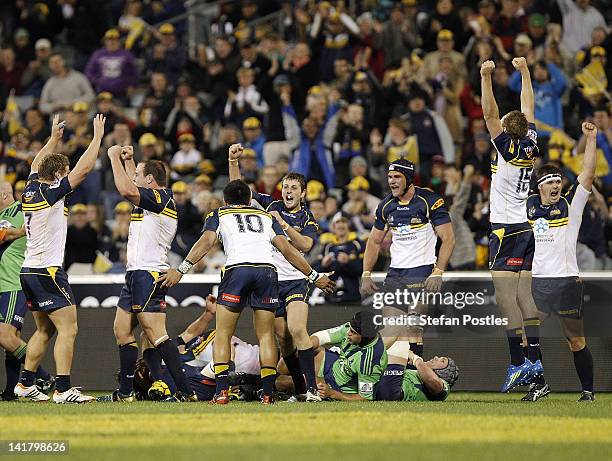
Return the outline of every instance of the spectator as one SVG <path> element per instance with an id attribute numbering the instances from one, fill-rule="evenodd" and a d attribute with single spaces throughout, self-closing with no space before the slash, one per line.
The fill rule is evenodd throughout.
<path id="1" fill-rule="evenodd" d="M 30 61 L 25 69 L 21 79 L 21 86 L 24 95 L 36 97 L 40 97 L 45 82 L 53 75 L 49 65 L 49 59 L 51 55 L 51 42 L 45 38 L 41 38 L 35 42 L 35 58 Z"/>
<path id="2" fill-rule="evenodd" d="M 363 253 L 365 249 L 365 244 L 361 241 L 357 239 L 350 239 L 349 219 L 341 217 L 333 221 L 332 229 L 335 242 L 325 245 L 320 263 L 320 270 L 327 272 L 333 271 L 332 280 L 335 280 L 337 284 L 337 289 L 336 293 L 326 296 L 329 301 L 338 303 L 343 302 L 357 302 L 361 301 L 361 296 L 359 292 L 359 287 L 361 275 L 363 268 Z"/>
<path id="3" fill-rule="evenodd" d="M 462 161 L 462 166 L 465 170 L 465 166 L 470 165 L 474 168 L 476 173 L 478 173 L 484 177 L 490 177 L 491 163 L 494 152 L 490 137 L 487 132 L 481 132 L 474 134 L 474 146 L 472 152 L 467 152 Z"/>
<path id="4" fill-rule="evenodd" d="M 404 158 L 418 165 L 419 163 L 419 155 L 417 139 L 415 135 L 409 135 L 409 124 L 404 120 L 398 118 L 394 118 L 389 121 L 389 125 L 384 144 L 381 134 L 376 130 L 372 131 L 370 137 L 370 159 L 372 166 L 378 170 L 377 173 L 379 181 L 386 177 L 386 173 L 388 164 L 400 158 Z"/>
<path id="5" fill-rule="evenodd" d="M 159 31 L 155 34 L 160 42 L 151 47 L 152 52 L 147 54 L 147 69 L 152 72 L 159 72 L 164 74 L 171 85 L 175 85 L 183 71 L 187 61 L 187 57 L 184 49 L 180 44 L 177 39 L 174 26 L 168 22 L 160 26 Z"/>
<path id="6" fill-rule="evenodd" d="M 431 16 L 428 33 L 424 35 L 426 43 L 433 43 L 440 30 L 445 29 L 450 31 L 455 38 L 456 44 L 460 49 L 465 45 L 464 34 L 464 27 L 458 12 L 454 7 L 452 0 L 437 0 L 436 3 L 435 10 Z"/>
<path id="7" fill-rule="evenodd" d="M 342 212 L 350 218 L 351 222 L 359 235 L 364 235 L 370 230 L 375 220 L 375 212 L 380 200 L 369 193 L 370 185 L 368 181 L 363 177 L 354 177 L 347 186 L 348 194 L 348 201 L 342 207 Z"/>
<path id="8" fill-rule="evenodd" d="M 312 60 L 311 51 L 309 47 L 306 43 L 297 43 L 293 49 L 289 51 L 283 63 L 284 70 L 288 73 L 291 86 L 291 100 L 300 119 L 302 118 L 307 94 L 309 89 L 314 86 L 319 82 L 317 66 Z M 350 57 L 345 58 L 350 61 Z"/>
<path id="9" fill-rule="evenodd" d="M 255 44 L 252 40 L 248 39 L 241 43 L 240 51 L 241 61 L 240 67 L 252 69 L 254 73 L 254 83 L 259 87 L 260 87 L 267 75 L 268 71 L 272 65 L 271 61 L 261 53 L 259 53 Z"/>
<path id="10" fill-rule="evenodd" d="M 382 198 L 382 188 L 381 184 L 377 181 L 373 180 L 370 176 L 368 170 L 368 165 L 367 160 L 361 156 L 353 157 L 349 163 L 349 173 L 350 179 L 361 176 L 365 178 L 369 182 L 370 186 L 370 193 L 378 198 Z"/>
<path id="11" fill-rule="evenodd" d="M 95 112 L 102 114 L 106 117 L 105 128 L 108 131 L 112 131 L 116 123 L 120 123 L 124 120 L 124 116 L 120 108 L 115 105 L 113 95 L 108 92 L 102 92 L 97 95 L 96 100 L 96 108 Z"/>
<path id="12" fill-rule="evenodd" d="M 16 94 L 20 94 L 21 88 L 21 80 L 25 65 L 16 61 L 15 51 L 10 47 L 3 47 L 0 51 L 0 85 L 4 86 L 5 90 L 8 91 L 13 90 Z"/>
<path id="13" fill-rule="evenodd" d="M 172 193 L 176 205 L 178 220 L 177 232 L 171 246 L 171 252 L 177 254 L 181 259 L 187 256 L 189 251 L 193 245 L 199 238 L 203 223 L 203 218 L 189 199 L 187 194 L 188 190 L 186 182 L 178 181 L 172 185 Z"/>
<path id="14" fill-rule="evenodd" d="M 333 145 L 335 157 L 339 159 L 337 170 L 336 168 L 338 182 L 345 185 L 349 179 L 349 164 L 345 161 L 359 156 L 363 157 L 366 153 L 368 141 L 368 131 L 364 125 L 364 111 L 363 106 L 356 104 L 351 104 L 345 109 L 341 111 L 340 119 L 335 136 Z"/>
<path id="15" fill-rule="evenodd" d="M 91 85 L 85 76 L 81 73 L 66 66 L 63 56 L 58 53 L 53 53 L 49 58 L 49 66 L 50 70 L 53 75 L 45 84 L 42 89 L 39 107 L 43 113 L 48 114 L 59 111 L 71 106 L 78 101 L 89 103 L 93 101 L 95 96 Z"/>
<path id="16" fill-rule="evenodd" d="M 298 124 L 295 112 L 289 101 L 284 100 L 283 119 L 287 140 L 292 151 L 291 170 L 304 175 L 308 180 L 315 179 L 323 183 L 329 189 L 335 187 L 336 183 L 335 166 L 330 148 L 337 122 L 338 106 L 330 107 L 323 125 L 319 126 L 313 118 L 309 117 L 303 120 L 301 130 Z"/>
<path id="17" fill-rule="evenodd" d="M 150 85 L 147 91 L 145 98 L 151 101 L 150 107 L 154 109 L 159 120 L 165 120 L 168 116 L 176 102 L 170 87 L 169 86 L 167 77 L 164 73 L 158 72 L 152 72 L 150 78 Z"/>
<path id="18" fill-rule="evenodd" d="M 138 83 L 139 73 L 134 57 L 129 51 L 121 49 L 120 37 L 118 29 L 109 29 L 104 35 L 104 47 L 96 51 L 91 57 L 88 62 L 85 70 L 85 74 L 92 83 L 97 92 L 109 91 L 115 97 L 123 101 L 127 101 L 127 97 L 130 96 L 134 86 Z"/>
<path id="19" fill-rule="evenodd" d="M 452 200 L 449 210 L 455 239 L 455 246 L 450 260 L 450 264 L 453 270 L 474 270 L 476 266 L 476 247 L 474 239 L 468 224 L 464 217 L 467 210 L 471 196 L 472 182 L 472 176 L 475 170 L 472 165 L 467 165 L 464 169 L 462 178 L 461 172 L 453 165 L 449 165 L 445 168 L 444 177 L 446 185 L 446 190 L 444 195 L 448 200 Z"/>
<path id="20" fill-rule="evenodd" d="M 447 126 L 456 145 L 460 145 L 463 141 L 463 130 L 464 130 L 462 113 L 460 105 L 460 95 L 464 88 L 465 81 L 454 68 L 451 58 L 447 56 L 440 57 L 440 69 L 438 73 L 434 78 L 434 82 L 433 86 L 436 91 L 434 98 L 434 106 L 436 113 L 443 118 Z"/>
<path id="21" fill-rule="evenodd" d="M 492 32 L 501 39 L 502 46 L 507 50 L 511 50 L 513 39 L 525 29 L 522 20 L 522 9 L 519 0 L 501 0 L 501 10 L 497 18 L 492 25 Z"/>
<path id="22" fill-rule="evenodd" d="M 253 117 L 262 117 L 270 108 L 254 84 L 255 72 L 253 69 L 245 68 L 240 68 L 236 74 L 238 82 L 238 88 L 236 94 L 232 91 L 229 92 L 224 111 L 224 116 L 227 121 L 240 125 L 246 118 Z"/>
<path id="23" fill-rule="evenodd" d="M 385 58 L 384 64 L 386 68 L 398 66 L 403 58 L 410 55 L 410 51 L 418 45 L 418 36 L 415 29 L 409 19 L 404 16 L 400 4 L 395 4 L 390 13 L 389 18 L 384 24 L 379 41 L 381 49 L 383 49 Z"/>
<path id="24" fill-rule="evenodd" d="M 14 41 L 15 61 L 24 67 L 31 61 L 35 58 L 34 48 L 30 40 L 30 34 L 27 29 L 20 28 L 15 31 L 14 37 Z"/>
<path id="25" fill-rule="evenodd" d="M 325 208 L 325 202 L 318 198 L 308 201 L 308 206 L 315 220 L 318 224 L 320 228 L 321 232 L 329 232 L 329 223 Z"/>
<path id="26" fill-rule="evenodd" d="M 282 200 L 281 186 L 280 188 L 278 171 L 275 166 L 271 165 L 267 166 L 260 170 L 259 179 L 256 185 L 257 192 L 269 195 L 275 200 Z"/>
<path id="27" fill-rule="evenodd" d="M 244 141 L 243 146 L 254 150 L 256 154 L 258 167 L 264 167 L 264 146 L 266 139 L 262 132 L 260 120 L 256 117 L 250 117 L 245 119 L 242 125 L 243 131 L 243 137 Z"/>
<path id="28" fill-rule="evenodd" d="M 195 148 L 195 138 L 193 134 L 189 133 L 185 133 L 179 136 L 178 141 L 180 148 L 174 155 L 170 163 L 172 170 L 171 177 L 176 180 L 185 176 L 193 174 L 197 166 L 202 159 L 202 153 Z"/>
<path id="29" fill-rule="evenodd" d="M 257 158 L 256 154 L 254 150 L 250 148 L 244 148 L 242 156 L 240 160 L 240 170 L 243 177 L 243 180 L 250 184 L 256 183 L 258 177 L 258 173 Z"/>
<path id="30" fill-rule="evenodd" d="M 563 129 L 563 115 L 561 102 L 561 98 L 565 91 L 566 87 L 566 80 L 559 68 L 553 64 L 542 61 L 535 62 L 533 70 L 533 86 L 535 101 L 535 119 L 555 128 Z M 515 71 L 508 83 L 508 87 L 520 95 L 521 89 L 521 79 L 519 71 Z M 550 135 L 549 131 L 544 130 L 540 130 L 539 135 L 549 137 Z"/>
<path id="31" fill-rule="evenodd" d="M 467 77 L 467 71 L 463 54 L 453 49 L 454 47 L 454 37 L 453 32 L 447 29 L 443 29 L 438 32 L 436 42 L 437 46 L 437 50 L 426 54 L 424 61 L 424 67 L 425 73 L 428 78 L 433 79 L 440 72 L 440 58 L 444 57 L 448 57 L 452 60 L 453 67 L 460 77 L 465 78 Z"/>
<path id="32" fill-rule="evenodd" d="M 191 201 L 194 206 L 197 206 L 196 200 L 199 193 L 203 191 L 212 193 L 213 190 L 212 185 L 213 185 L 212 180 L 209 175 L 203 174 L 199 174 L 194 180 L 192 187 L 192 196 Z M 205 213 L 201 212 L 201 215 L 205 216 Z"/>
<path id="33" fill-rule="evenodd" d="M 42 142 L 46 142 L 51 133 L 50 129 L 46 123 L 43 115 L 41 111 L 36 107 L 31 107 L 26 111 L 25 118 L 26 126 L 29 131 L 31 139 Z"/>
<path id="34" fill-rule="evenodd" d="M 111 239 L 106 255 L 112 263 L 113 262 L 118 270 L 122 272 L 125 271 L 125 266 L 127 262 L 127 243 L 129 232 L 129 228 L 131 220 L 132 205 L 126 201 L 120 201 L 114 208 L 114 219 L 111 226 Z"/>
<path id="35" fill-rule="evenodd" d="M 454 163 L 455 155 L 453 141 L 447 126 L 443 119 L 432 111 L 427 108 L 426 103 L 426 96 L 421 92 L 416 91 L 409 95 L 408 108 L 408 112 L 401 117 L 409 121 L 412 133 L 416 136 L 417 140 L 420 166 L 419 173 L 421 174 L 422 184 L 427 184 L 432 163 L 434 157 L 438 156 L 442 157 L 445 163 Z"/>
<path id="36" fill-rule="evenodd" d="M 240 55 L 235 51 L 231 37 L 221 35 L 215 39 L 214 51 L 216 59 L 222 64 L 225 71 L 230 75 L 232 79 L 240 66 Z"/>
<path id="37" fill-rule="evenodd" d="M 557 0 L 560 9 L 563 17 L 563 43 L 572 53 L 576 53 L 579 49 L 589 43 L 592 31 L 597 27 L 606 27 L 606 22 L 602 15 L 597 9 L 590 5 L 590 0 Z"/>
<path id="38" fill-rule="evenodd" d="M 66 240 L 65 269 L 68 270 L 72 264 L 76 263 L 87 264 L 94 264 L 96 257 L 96 253 L 98 246 L 98 235 L 96 231 L 89 222 L 87 216 L 87 207 L 81 203 L 77 203 L 71 207 L 70 213 L 71 221 L 70 225 L 68 226 Z"/>

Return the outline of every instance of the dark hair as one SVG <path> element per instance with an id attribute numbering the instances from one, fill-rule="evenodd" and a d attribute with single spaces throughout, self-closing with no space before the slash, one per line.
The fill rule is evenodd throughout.
<path id="1" fill-rule="evenodd" d="M 149 160 L 144 163 L 143 173 L 145 176 L 152 175 L 156 182 L 159 186 L 166 187 L 168 183 L 167 176 L 167 171 L 164 162 L 157 160 Z"/>
<path id="2" fill-rule="evenodd" d="M 58 56 L 65 60 L 65 59 L 62 53 L 55 51 L 57 52 L 52 52 L 49 56 L 49 60 L 54 57 Z"/>
<path id="3" fill-rule="evenodd" d="M 556 174 L 563 175 L 563 173 L 561 169 L 556 166 L 552 164 L 549 163 L 544 165 L 537 171 L 536 177 L 537 179 L 538 180 L 547 175 L 552 174 Z"/>
<path id="4" fill-rule="evenodd" d="M 515 110 L 510 112 L 504 116 L 502 124 L 504 129 L 513 140 L 519 140 L 527 136 L 529 124 L 525 115 L 521 111 Z"/>
<path id="5" fill-rule="evenodd" d="M 251 190 L 245 182 L 241 180 L 235 180 L 228 183 L 223 192 L 225 202 L 229 205 L 249 205 L 251 198 Z"/>
<path id="6" fill-rule="evenodd" d="M 299 184 L 301 189 L 301 193 L 307 189 L 307 185 L 305 176 L 301 174 L 294 172 L 288 172 L 290 173 L 286 174 L 282 180 L 282 184 L 286 180 L 293 180 L 298 181 Z"/>
<path id="7" fill-rule="evenodd" d="M 69 165 L 69 158 L 62 154 L 52 154 L 45 157 L 42 161 L 39 167 L 38 174 L 41 179 L 48 181 L 56 181 L 56 174 L 59 172 L 64 172 Z"/>

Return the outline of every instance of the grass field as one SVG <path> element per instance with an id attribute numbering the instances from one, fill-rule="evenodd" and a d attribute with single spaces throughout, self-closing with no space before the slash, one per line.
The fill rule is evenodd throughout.
<path id="1" fill-rule="evenodd" d="M 172 461 L 183 460 L 314 460 L 441 460 L 612 460 L 612 395 L 598 394 L 596 403 L 576 404 L 576 394 L 552 394 L 542 401 L 534 403 L 519 402 L 520 394 L 455 393 L 443 403 L 365 403 L 279 404 L 267 408 L 255 403 L 235 403 L 228 406 L 213 406 L 202 403 L 180 404 L 146 402 L 105 404 L 97 403 L 80 406 L 10 402 L 0 404 L 0 425 L 3 439 L 68 439 L 70 444 L 69 456 L 53 456 L 53 459 L 106 460 L 126 461 L 160 459 Z M 16 455 L 15 459 L 47 459 L 51 457 Z"/>

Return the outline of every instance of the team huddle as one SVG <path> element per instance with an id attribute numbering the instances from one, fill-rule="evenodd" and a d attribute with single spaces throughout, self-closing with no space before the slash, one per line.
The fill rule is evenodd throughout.
<path id="1" fill-rule="evenodd" d="M 239 163 L 244 148 L 236 143 L 229 148 L 229 182 L 223 191 L 225 205 L 208 214 L 200 237 L 178 268 L 168 266 L 168 253 L 177 229 L 177 213 L 164 164 L 156 159 L 136 164 L 132 146 L 111 146 L 107 152 L 118 192 L 133 205 L 127 248 L 127 271 L 118 302 L 113 328 L 119 351 L 119 388 L 97 401 L 128 402 L 142 399 L 227 404 L 233 400 L 258 400 L 267 405 L 279 400 L 318 402 L 326 400 L 444 401 L 459 376 L 459 367 L 450 356 L 423 360 L 423 327 L 376 327 L 372 310 L 363 310 L 338 327 L 308 334 L 309 295 L 315 286 L 327 293 L 335 291 L 335 275 L 315 272 L 304 257 L 317 242 L 318 224 L 305 204 L 306 178 L 294 172 L 283 177 L 281 201 L 253 191 L 241 178 Z M 523 400 L 536 401 L 551 392 L 544 376 L 539 340 L 539 323 L 552 313 L 560 318 L 582 387 L 581 401 L 594 401 L 593 360 L 586 344 L 582 318 L 582 290 L 576 259 L 576 243 L 584 207 L 591 191 L 595 168 L 595 125 L 583 122 L 582 129 L 587 139 L 582 174 L 563 196 L 561 170 L 546 164 L 536 174 L 538 194 L 528 195 L 538 152 L 531 79 L 525 58 L 515 58 L 512 63 L 522 76 L 521 108 L 500 118 L 492 87 L 493 61 L 481 66 L 483 113 L 497 155 L 492 162 L 490 262 L 498 307 L 508 320 L 507 335 L 511 360 L 501 392 L 508 392 L 518 386 L 530 386 Z M 97 400 L 71 385 L 70 375 L 77 327 L 77 306 L 66 274 L 62 269 L 67 227 L 66 195 L 83 182 L 96 163 L 106 120 L 99 114 L 93 121 L 94 135 L 90 145 L 70 172 L 67 157 L 55 152 L 63 134 L 63 124 L 54 116 L 51 137 L 34 159 L 21 204 L 14 201 L 10 184 L 0 183 L 0 344 L 6 351 L 7 385 L 1 400 L 25 399 L 61 403 L 83 403 Z M 389 195 L 380 202 L 364 254 L 360 293 L 367 298 L 379 289 L 371 275 L 387 233 L 391 231 L 391 262 L 381 290 L 439 291 L 455 242 L 451 219 L 443 198 L 429 189 L 414 186 L 415 164 L 399 158 L 388 166 Z M 166 293 L 220 241 L 227 259 L 216 298 L 209 295 L 205 312 L 173 339 L 166 330 Z M 250 345 L 234 335 L 242 309 L 251 306 L 258 345 Z M 26 345 L 19 335 L 27 309 L 32 312 L 37 329 Z M 55 379 L 40 366 L 50 340 L 54 336 Z M 382 307 L 383 318 L 401 315 L 401 306 Z M 423 314 L 428 307 L 420 304 L 410 314 Z M 138 324 L 143 330 L 138 341 L 134 333 Z M 215 330 L 208 328 L 214 317 Z"/>

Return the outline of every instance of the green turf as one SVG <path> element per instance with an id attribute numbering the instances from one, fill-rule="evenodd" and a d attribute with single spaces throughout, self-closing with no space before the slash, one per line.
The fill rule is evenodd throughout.
<path id="1" fill-rule="evenodd" d="M 0 424 L 3 439 L 66 439 L 70 441 L 70 454 L 52 459 L 107 460 L 126 461 L 160 459 L 171 461 L 190 460 L 326 460 L 482 460 L 604 460 L 612 458 L 612 395 L 599 394 L 595 403 L 576 404 L 576 394 L 553 394 L 537 403 L 519 402 L 520 394 L 455 393 L 445 403 L 366 403 L 278 404 L 267 408 L 255 403 L 236 403 L 226 406 L 211 406 L 204 403 L 180 404 L 144 402 L 103 404 L 97 403 L 79 406 L 27 403 L 0 403 Z M 15 459 L 50 459 L 47 457 L 18 455 Z"/>

